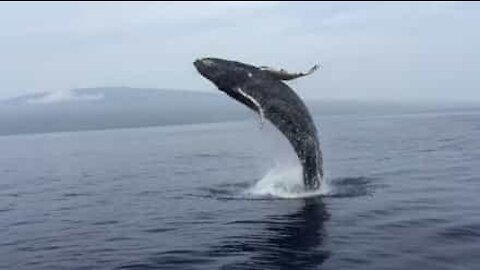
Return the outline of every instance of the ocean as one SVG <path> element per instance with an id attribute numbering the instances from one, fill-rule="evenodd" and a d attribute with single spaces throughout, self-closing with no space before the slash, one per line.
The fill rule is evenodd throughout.
<path id="1" fill-rule="evenodd" d="M 424 269 L 480 269 L 480 111 L 446 111 L 442 112 L 386 115 L 314 115 L 324 156 L 326 176 L 319 192 L 302 193 L 299 165 L 287 141 L 269 124 L 262 126 L 255 120 L 206 124 L 39 134 L 0 136 L 0 269 Z"/>

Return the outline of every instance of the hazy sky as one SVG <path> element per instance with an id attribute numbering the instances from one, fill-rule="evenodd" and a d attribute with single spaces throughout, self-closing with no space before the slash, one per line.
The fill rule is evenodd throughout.
<path id="1" fill-rule="evenodd" d="M 480 101 L 480 4 L 463 2 L 393 3 L 360 3 L 354 2 L 332 3 L 285 2 L 171 3 L 134 2 L 130 3 L 86 3 L 64 2 L 31 3 L 1 2 L 0 7 L 0 99 L 40 91 L 53 91 L 82 87 L 110 86 L 151 87 L 214 91 L 213 86 L 200 77 L 193 68 L 192 61 L 196 58 L 207 56 L 221 57 L 263 65 L 283 67 L 291 71 L 304 70 L 319 61 L 324 67 L 314 75 L 290 83 L 303 97 L 326 98 L 412 100 L 447 99 Z"/>

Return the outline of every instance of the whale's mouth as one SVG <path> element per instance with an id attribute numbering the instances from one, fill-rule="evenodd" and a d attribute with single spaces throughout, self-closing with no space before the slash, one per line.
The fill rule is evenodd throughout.
<path id="1" fill-rule="evenodd" d="M 212 61 L 208 61 L 208 59 L 204 58 L 200 59 L 198 59 L 193 62 L 193 64 L 199 73 L 204 77 L 208 79 L 208 73 L 209 75 L 208 68 L 208 67 L 212 65 Z"/>

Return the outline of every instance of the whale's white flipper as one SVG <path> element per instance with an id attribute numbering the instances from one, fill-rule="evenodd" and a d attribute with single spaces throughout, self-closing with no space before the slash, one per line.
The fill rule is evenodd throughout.
<path id="1" fill-rule="evenodd" d="M 262 108 L 259 102 L 256 100 L 250 95 L 249 95 L 246 93 L 240 88 L 237 88 L 238 92 L 253 103 L 257 108 L 258 114 L 259 112 L 260 120 L 260 126 L 262 129 L 265 120 L 264 119 L 264 113 Z"/>

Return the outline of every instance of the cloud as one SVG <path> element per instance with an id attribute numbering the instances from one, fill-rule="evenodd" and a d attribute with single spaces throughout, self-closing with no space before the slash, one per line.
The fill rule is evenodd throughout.
<path id="1" fill-rule="evenodd" d="M 30 104 L 42 104 L 61 103 L 67 102 L 90 101 L 98 101 L 104 98 L 101 93 L 97 94 L 78 94 L 71 90 L 64 90 L 60 91 L 56 91 L 47 93 L 39 97 L 32 98 L 25 101 Z"/>
<path id="2" fill-rule="evenodd" d="M 300 2 L 140 2 L 96 3 L 92 2 L 0 3 L 0 97 L 13 96 L 46 89 L 67 89 L 117 85 L 179 89 L 212 89 L 195 71 L 191 63 L 197 57 L 212 56 L 239 60 L 256 64 L 282 67 L 293 71 L 302 70 L 318 61 L 326 67 L 316 75 L 293 82 L 294 87 L 305 96 L 320 98 L 399 99 L 459 98 L 480 100 L 480 93 L 475 89 L 480 83 L 480 79 L 475 72 L 480 69 L 480 32 L 474 29 L 480 22 L 480 5 L 464 3 L 432 3 L 324 2 L 320 3 Z"/>

